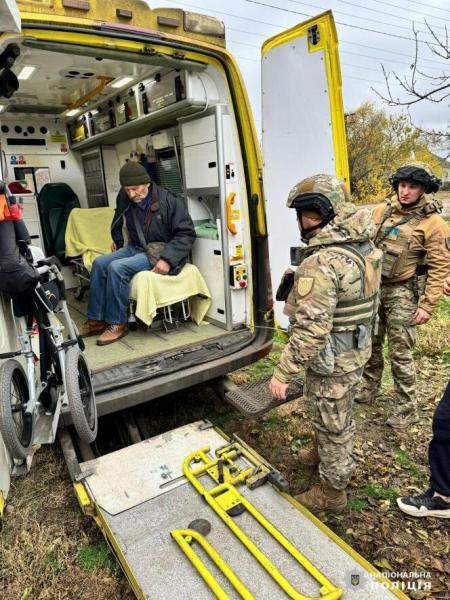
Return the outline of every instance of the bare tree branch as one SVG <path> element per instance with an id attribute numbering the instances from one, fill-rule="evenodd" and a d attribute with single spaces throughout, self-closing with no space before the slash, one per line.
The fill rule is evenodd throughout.
<path id="1" fill-rule="evenodd" d="M 419 44 L 424 44 L 419 38 L 419 32 L 413 22 L 413 31 L 415 42 L 414 58 L 412 63 L 410 76 L 400 76 L 395 72 L 387 72 L 385 66 L 381 65 L 386 86 L 386 92 L 381 92 L 372 87 L 371 89 L 386 103 L 390 106 L 398 106 L 409 107 L 423 101 L 438 103 L 442 102 L 450 96 L 450 74 L 443 69 L 442 75 L 431 75 L 418 67 L 419 59 Z M 450 59 L 449 31 L 446 25 L 444 37 L 438 36 L 429 23 L 424 20 L 429 32 L 436 43 L 425 43 L 431 52 L 445 60 Z M 422 89 L 418 88 L 419 81 L 428 81 L 428 89 Z M 394 95 L 393 88 L 394 84 L 401 90 Z"/>
<path id="2" fill-rule="evenodd" d="M 448 30 L 446 25 L 445 28 L 445 43 L 437 36 L 435 32 L 425 19 L 425 23 L 430 33 L 438 44 L 432 44 L 426 43 L 430 51 L 442 58 L 446 59 L 450 59 L 450 52 Z M 442 55 L 436 46 L 443 51 Z"/>

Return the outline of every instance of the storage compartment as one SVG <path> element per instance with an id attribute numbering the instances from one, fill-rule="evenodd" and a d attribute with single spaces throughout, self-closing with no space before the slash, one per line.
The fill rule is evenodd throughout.
<path id="1" fill-rule="evenodd" d="M 195 245 L 195 261 L 205 261 L 205 268 L 214 268 L 216 273 L 220 273 L 220 277 L 211 276 L 211 283 L 215 291 L 213 295 L 215 304 L 210 317 L 222 323 L 230 330 L 245 322 L 247 314 L 249 270 L 244 262 L 246 258 L 243 223 L 242 185 L 238 187 L 236 142 L 233 138 L 233 127 L 227 107 L 219 105 L 210 109 L 208 114 L 200 118 L 194 118 L 181 121 L 181 145 L 185 187 L 190 212 L 195 224 L 198 238 Z M 235 284 L 234 275 L 236 265 L 246 272 L 246 285 Z"/>

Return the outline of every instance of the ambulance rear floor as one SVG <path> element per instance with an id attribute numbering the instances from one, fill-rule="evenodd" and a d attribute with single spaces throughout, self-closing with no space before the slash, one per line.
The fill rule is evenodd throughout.
<path id="1" fill-rule="evenodd" d="M 198 325 L 189 320 L 178 325 L 173 331 L 166 332 L 161 322 L 153 323 L 151 328 L 147 329 L 143 327 L 129 332 L 127 336 L 112 344 L 105 346 L 96 346 L 97 336 L 85 338 L 86 353 L 91 369 L 95 373 L 105 369 L 119 365 L 125 362 L 130 362 L 157 354 L 162 354 L 171 350 L 198 344 L 207 340 L 228 335 L 227 331 L 206 321 Z M 74 296 L 73 291 L 69 290 L 67 294 L 67 298 L 70 314 L 78 327 L 87 320 L 87 293 L 83 301 L 77 301 Z"/>

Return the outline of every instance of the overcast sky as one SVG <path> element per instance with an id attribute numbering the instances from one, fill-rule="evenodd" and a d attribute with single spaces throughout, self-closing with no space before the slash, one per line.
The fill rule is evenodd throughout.
<path id="1" fill-rule="evenodd" d="M 383 106 L 372 87 L 385 94 L 386 90 L 381 64 L 390 72 L 394 72 L 401 77 L 409 74 L 415 51 L 413 25 L 423 33 L 419 33 L 419 65 L 422 71 L 434 77 L 450 72 L 450 61 L 442 59 L 432 53 L 424 42 L 435 42 L 427 29 L 424 18 L 445 41 L 445 27 L 450 27 L 450 4 L 448 0 L 373 0 L 369 3 L 365 0 L 268 0 L 191 0 L 182 3 L 175 0 L 164 0 L 159 4 L 212 15 L 224 21 L 226 29 L 227 46 L 237 59 L 247 85 L 257 126 L 261 127 L 260 104 L 260 48 L 264 39 L 326 10 L 332 9 L 338 33 L 345 111 L 351 111 L 367 100 Z M 425 128 L 447 129 L 449 121 L 449 99 L 438 104 L 422 101 L 410 109 L 414 123 Z M 419 74 L 421 89 L 428 89 L 431 82 Z M 392 93 L 406 97 L 394 83 Z M 151 6 L 156 6 L 152 0 Z M 392 110 L 385 105 L 386 110 Z"/>

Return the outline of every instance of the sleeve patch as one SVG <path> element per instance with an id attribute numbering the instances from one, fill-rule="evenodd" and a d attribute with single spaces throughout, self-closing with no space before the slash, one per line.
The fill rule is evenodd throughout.
<path id="1" fill-rule="evenodd" d="M 308 295 L 311 291 L 313 287 L 314 282 L 314 278 L 312 277 L 300 277 L 298 280 L 297 286 L 297 290 L 300 297 L 303 297 Z"/>

